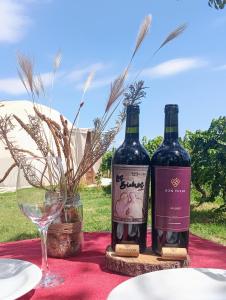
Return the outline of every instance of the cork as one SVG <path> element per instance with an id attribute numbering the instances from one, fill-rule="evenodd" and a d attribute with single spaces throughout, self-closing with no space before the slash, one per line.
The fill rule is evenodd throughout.
<path id="1" fill-rule="evenodd" d="M 163 247 L 162 250 L 161 254 L 161 258 L 165 260 L 186 260 L 187 258 L 187 249 L 185 248 L 181 248 L 167 247 Z"/>
<path id="2" fill-rule="evenodd" d="M 116 244 L 115 249 L 115 254 L 116 256 L 129 257 L 138 257 L 139 255 L 139 245 L 135 244 Z"/>

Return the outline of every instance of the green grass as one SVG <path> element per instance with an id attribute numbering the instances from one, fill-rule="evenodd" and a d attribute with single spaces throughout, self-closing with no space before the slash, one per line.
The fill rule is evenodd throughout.
<path id="1" fill-rule="evenodd" d="M 22 214 L 17 204 L 16 199 L 15 193 L 5 193 L 0 195 L 0 241 L 12 241 L 22 239 L 27 239 L 39 236 L 38 235 L 35 225 L 29 220 L 24 216 Z"/>
<path id="2" fill-rule="evenodd" d="M 214 212 L 214 209 L 218 208 L 221 204 L 216 202 L 214 203 L 205 203 L 197 207 L 193 207 L 191 211 L 191 232 L 204 238 L 226 245 L 226 213 L 221 213 L 221 214 Z"/>
<path id="3" fill-rule="evenodd" d="M 103 190 L 98 188 L 87 188 L 89 189 L 84 189 L 81 193 L 81 198 L 83 202 L 84 208 L 83 213 L 84 211 L 84 231 L 90 231 L 88 232 L 97 231 L 110 231 L 111 229 L 111 196 L 108 194 L 103 192 Z"/>
<path id="4" fill-rule="evenodd" d="M 31 238 L 39 236 L 38 235 L 35 225 L 24 216 L 23 216 L 18 207 L 16 201 L 15 193 L 5 193 L 0 195 L 0 242 Z M 84 231 L 111 231 L 111 197 L 109 193 L 105 192 L 101 189 L 95 188 L 86 188 L 81 191 L 81 196 L 84 206 Z M 221 204 L 220 200 L 214 203 L 206 203 L 200 206 L 196 207 L 194 202 L 192 202 L 191 219 L 191 232 L 195 234 L 222 244 L 226 245 L 226 214 L 217 214 L 212 210 Z M 149 225 L 150 223 L 150 216 L 149 218 Z"/>

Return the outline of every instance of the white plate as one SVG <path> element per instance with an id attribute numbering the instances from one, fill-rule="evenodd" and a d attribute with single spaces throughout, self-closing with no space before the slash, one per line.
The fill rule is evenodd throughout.
<path id="1" fill-rule="evenodd" d="M 158 271 L 144 274 L 128 280 L 119 285 L 111 291 L 107 299 L 108 300 L 167 300 L 226 300 L 226 270 L 218 269 L 209 269 L 203 268 L 201 269 L 184 268 L 180 269 L 174 269 Z"/>
<path id="2" fill-rule="evenodd" d="M 20 260 L 12 259 L 0 259 L 0 300 L 13 300 L 25 294 L 34 288 L 39 282 L 42 276 L 42 272 L 37 266 L 29 262 Z"/>

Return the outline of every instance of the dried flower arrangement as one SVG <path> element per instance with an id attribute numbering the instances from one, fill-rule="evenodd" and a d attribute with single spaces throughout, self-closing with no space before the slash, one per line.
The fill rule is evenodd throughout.
<path id="1" fill-rule="evenodd" d="M 18 166 L 22 158 L 27 155 L 36 156 L 31 150 L 23 149 L 18 148 L 15 141 L 10 140 L 8 135 L 13 128 L 12 118 L 16 119 L 19 124 L 30 136 L 43 156 L 47 156 L 49 154 L 56 155 L 54 148 L 55 148 L 58 156 L 65 160 L 66 166 L 66 173 L 68 192 L 69 195 L 73 195 L 78 188 L 82 176 L 98 161 L 108 148 L 119 131 L 125 119 L 125 106 L 129 103 L 134 103 L 143 97 L 142 90 L 144 89 L 142 81 L 133 83 L 132 85 L 125 87 L 125 81 L 129 71 L 132 62 L 136 54 L 148 32 L 153 18 L 149 15 L 144 20 L 138 34 L 136 44 L 129 63 L 125 69 L 113 82 L 110 89 L 110 93 L 103 116 L 94 120 L 94 127 L 91 138 L 91 143 L 86 147 L 81 161 L 78 166 L 75 164 L 71 150 L 71 140 L 73 127 L 69 128 L 67 120 L 61 115 L 61 124 L 57 123 L 53 120 L 40 112 L 35 102 L 41 95 L 45 95 L 45 90 L 42 78 L 34 73 L 34 66 L 31 60 L 27 57 L 23 55 L 18 55 L 19 71 L 18 69 L 19 76 L 22 82 L 33 102 L 33 107 L 35 112 L 35 116 L 28 115 L 29 123 L 25 124 L 17 115 L 0 117 L 0 138 L 10 152 L 14 162 L 6 172 L 0 182 L 4 181 L 14 167 Z M 77 120 L 84 103 L 84 96 L 91 83 L 94 74 L 92 72 L 85 83 L 83 90 L 83 95 L 74 119 L 73 124 L 74 126 Z M 187 26 L 182 25 L 168 35 L 164 41 L 154 53 L 155 54 L 166 44 L 181 34 Z M 116 120 L 114 128 L 107 128 L 110 120 L 121 102 L 124 104 L 124 108 L 119 114 Z M 61 62 L 61 53 L 58 52 L 54 60 L 53 69 L 53 81 L 57 70 Z M 47 125 L 52 135 L 54 146 L 50 144 L 43 130 L 43 122 Z M 26 180 L 33 186 L 37 185 L 29 176 L 29 174 L 25 174 Z M 129 88 L 130 93 L 126 92 Z"/>
<path id="2" fill-rule="evenodd" d="M 41 112 L 36 104 L 38 99 L 45 94 L 44 84 L 42 78 L 34 73 L 34 66 L 31 60 L 27 57 L 23 55 L 18 55 L 19 72 L 19 76 L 33 103 L 33 108 L 36 115 L 28 115 L 28 124 L 15 115 L 7 115 L 0 118 L 0 140 L 9 151 L 14 162 L 5 173 L 0 182 L 4 181 L 13 169 L 27 156 L 38 156 L 30 150 L 18 147 L 16 141 L 11 139 L 9 134 L 14 128 L 12 119 L 16 120 L 21 127 L 33 140 L 42 156 L 54 155 L 61 157 L 66 167 L 65 173 L 67 184 L 68 202 L 66 202 L 65 208 L 61 218 L 61 222 L 66 223 L 81 222 L 79 215 L 70 209 L 71 203 L 71 199 L 76 200 L 74 197 L 78 191 L 80 181 L 84 175 L 102 156 L 107 150 L 113 141 L 120 129 L 125 119 L 126 113 L 126 105 L 139 103 L 145 92 L 144 81 L 134 82 L 130 85 L 125 86 L 125 82 L 131 65 L 136 54 L 148 32 L 152 21 L 152 16 L 147 16 L 144 20 L 138 34 L 135 47 L 130 60 L 124 71 L 117 77 L 111 85 L 110 91 L 105 110 L 102 116 L 95 119 L 90 143 L 86 144 L 83 156 L 79 164 L 75 160 L 72 151 L 72 131 L 78 119 L 80 112 L 84 105 L 84 96 L 91 83 L 94 74 L 90 73 L 84 85 L 82 99 L 78 107 L 72 127 L 70 128 L 66 119 L 61 114 L 60 118 L 61 124 L 56 123 L 55 121 Z M 166 44 L 181 34 L 187 26 L 183 25 L 172 32 L 167 37 L 153 55 L 154 55 Z M 26 179 L 30 185 L 36 187 L 42 183 L 36 182 L 34 177 L 29 172 L 29 168 L 24 168 L 24 174 Z M 58 52 L 54 60 L 53 71 L 53 81 L 57 70 L 61 62 L 61 54 Z M 120 104 L 123 104 L 123 108 L 117 116 L 114 126 L 109 129 L 109 122 L 117 111 Z M 46 125 L 52 135 L 50 141 L 45 134 L 44 127 Z"/>

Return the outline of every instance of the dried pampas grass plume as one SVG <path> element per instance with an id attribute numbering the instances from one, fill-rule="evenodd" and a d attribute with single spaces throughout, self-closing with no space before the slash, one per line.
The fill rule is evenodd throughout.
<path id="1" fill-rule="evenodd" d="M 154 55 L 163 47 L 168 43 L 179 36 L 181 34 L 182 34 L 187 27 L 187 24 L 183 24 L 181 25 L 169 34 L 160 46 L 155 52 Z"/>
<path id="2" fill-rule="evenodd" d="M 127 77 L 129 70 L 131 64 L 135 55 L 140 47 L 148 32 L 151 25 L 152 19 L 152 17 L 153 16 L 149 15 L 144 18 L 144 19 L 141 25 L 137 36 L 135 48 L 132 55 L 129 63 L 125 69 L 114 81 L 111 85 L 109 98 L 108 99 L 105 111 L 105 113 L 107 113 L 111 107 L 114 102 L 123 94 L 124 90 L 124 83 Z"/>
<path id="3" fill-rule="evenodd" d="M 136 42 L 136 45 L 134 51 L 132 55 L 131 62 L 134 57 L 136 53 L 141 45 L 148 32 L 152 22 L 152 17 L 153 16 L 150 15 L 146 16 L 141 25 L 138 34 Z"/>
<path id="4" fill-rule="evenodd" d="M 76 114 L 72 124 L 72 128 L 73 128 L 79 116 L 81 110 L 84 104 L 84 98 L 85 94 L 90 86 L 91 86 L 91 84 L 95 74 L 95 70 L 94 70 L 90 72 L 84 84 L 83 91 L 82 99 L 81 100 Z M 69 144 L 71 141 L 72 129 L 69 135 Z"/>
<path id="5" fill-rule="evenodd" d="M 53 72 L 55 73 L 59 68 L 61 64 L 62 58 L 62 54 L 60 50 L 59 49 L 54 58 L 53 65 Z"/>
<path id="6" fill-rule="evenodd" d="M 31 92 L 32 96 L 33 95 L 35 91 L 34 90 L 33 70 L 33 64 L 31 60 L 26 56 L 20 53 L 17 56 L 18 62 L 20 69 L 18 69 L 18 73 L 21 80 L 24 86 L 28 93 Z"/>
<path id="7" fill-rule="evenodd" d="M 83 88 L 83 92 L 82 99 L 84 99 L 84 96 L 87 91 L 89 88 L 93 80 L 95 74 L 95 70 L 94 70 L 90 72 L 87 79 L 84 84 Z"/>
<path id="8" fill-rule="evenodd" d="M 119 75 L 114 81 L 111 85 L 109 98 L 108 99 L 105 111 L 105 113 L 109 110 L 113 103 L 123 94 L 124 90 L 124 83 L 126 78 L 128 74 L 128 67 L 127 67 L 122 74 Z"/>
<path id="9" fill-rule="evenodd" d="M 19 65 L 18 72 L 20 79 L 24 86 L 28 94 L 31 95 L 33 103 L 35 102 L 35 96 L 39 97 L 41 94 L 45 95 L 45 90 L 43 81 L 40 74 L 35 75 L 34 70 L 34 64 L 30 58 L 25 55 L 19 53 L 17 56 L 18 64 Z"/>

